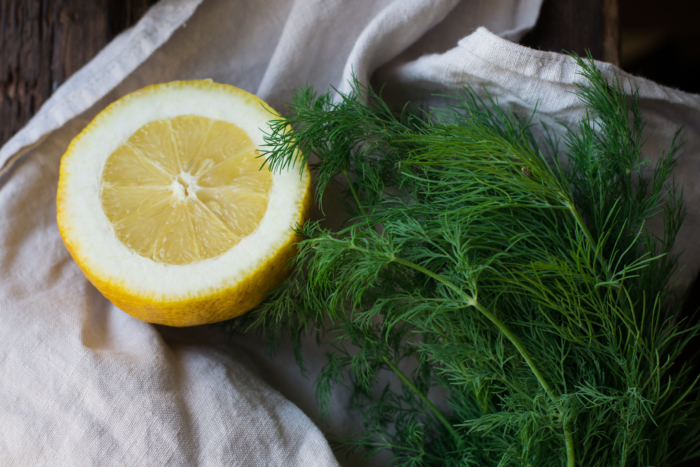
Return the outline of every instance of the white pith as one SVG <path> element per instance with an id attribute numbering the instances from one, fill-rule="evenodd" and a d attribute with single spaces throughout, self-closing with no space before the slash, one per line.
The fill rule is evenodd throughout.
<path id="1" fill-rule="evenodd" d="M 266 110 L 258 99 L 241 91 L 233 93 L 227 87 L 205 82 L 179 83 L 175 82 L 138 92 L 117 103 L 97 117 L 88 131 L 74 141 L 67 157 L 62 162 L 61 174 L 63 191 L 61 196 L 62 232 L 67 242 L 73 245 L 74 254 L 80 256 L 79 263 L 106 282 L 119 286 L 141 297 L 167 301 L 176 301 L 204 295 L 233 286 L 257 269 L 289 241 L 294 227 L 299 218 L 308 181 L 308 173 L 300 178 L 298 166 L 282 173 L 274 173 L 268 208 L 258 228 L 230 250 L 216 257 L 184 265 L 169 265 L 135 254 L 120 242 L 102 208 L 100 197 L 102 172 L 108 156 L 142 126 L 152 121 L 184 115 L 194 115 L 230 122 L 245 130 L 258 148 L 264 144 L 263 133 L 273 115 Z M 171 186 L 176 197 L 185 197 L 185 188 L 179 179 L 189 185 L 190 197 L 196 188 L 196 179 L 184 172 Z"/>

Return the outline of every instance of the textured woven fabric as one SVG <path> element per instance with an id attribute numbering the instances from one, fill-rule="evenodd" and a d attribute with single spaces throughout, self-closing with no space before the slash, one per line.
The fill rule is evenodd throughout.
<path id="1" fill-rule="evenodd" d="M 108 103 L 145 85 L 179 79 L 210 78 L 254 92 L 279 109 L 298 85 L 312 84 L 322 91 L 333 85 L 343 91 L 352 72 L 365 82 L 387 83 L 387 98 L 402 101 L 408 98 L 426 105 L 439 103 L 429 95 L 481 83 L 504 105 L 526 115 L 537 105 L 539 118 L 548 123 L 573 123 L 583 112 L 572 91 L 578 78 L 573 61 L 562 55 L 525 49 L 513 43 L 536 21 L 540 0 L 316 0 L 161 0 L 134 29 L 124 32 L 83 69 L 61 86 L 32 121 L 0 150 L 0 302 L 0 466 L 121 466 L 126 465 L 329 466 L 338 465 L 320 429 L 346 435 L 359 425 L 344 409 L 342 391 L 328 427 L 320 422 L 314 403 L 313 381 L 325 358 L 313 343 L 305 348 L 310 377 L 302 378 L 285 343 L 276 359 L 264 356 L 264 344 L 253 336 L 243 336 L 234 343 L 225 342 L 209 327 L 174 330 L 139 322 L 110 304 L 85 279 L 61 243 L 55 220 L 55 198 L 60 158 L 72 138 Z M 648 124 L 646 154 L 653 159 L 668 143 L 676 125 L 686 124 L 686 149 L 676 177 L 684 185 L 691 209 L 680 239 L 684 265 L 699 264 L 700 250 L 692 236 L 698 227 L 697 203 L 700 187 L 693 179 L 700 165 L 700 98 L 631 77 L 628 84 L 638 86 Z M 694 271 L 689 266 L 682 277 L 686 281 Z M 601 64 L 607 74 L 615 67 Z"/>

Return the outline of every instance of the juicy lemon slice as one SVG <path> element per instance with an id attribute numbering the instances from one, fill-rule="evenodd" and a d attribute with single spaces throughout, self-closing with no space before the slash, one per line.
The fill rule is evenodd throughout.
<path id="1" fill-rule="evenodd" d="M 103 171 L 101 199 L 103 209 L 111 223 L 118 239 L 135 253 L 162 263 L 180 265 L 214 257 L 226 252 L 256 230 L 266 212 L 272 183 L 272 174 L 261 163 L 255 145 L 245 132 L 233 123 L 191 115 L 150 122 L 142 127 L 108 157 Z"/>
<path id="2" fill-rule="evenodd" d="M 306 221 L 311 202 L 310 177 L 307 170 L 300 176 L 297 168 L 272 173 L 258 154 L 272 112 L 261 100 L 237 88 L 208 81 L 171 82 L 146 88 L 124 97 L 106 108 L 73 140 L 62 160 L 57 201 L 59 230 L 71 255 L 89 280 L 117 306 L 143 321 L 178 326 L 211 323 L 240 315 L 260 303 L 268 290 L 282 282 L 296 239 L 293 227 Z"/>

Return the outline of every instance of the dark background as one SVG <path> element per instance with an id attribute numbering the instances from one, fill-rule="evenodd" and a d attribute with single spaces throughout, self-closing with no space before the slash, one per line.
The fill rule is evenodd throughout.
<path id="1" fill-rule="evenodd" d="M 0 147 L 34 115 L 55 89 L 93 57 L 120 32 L 136 23 L 156 0 L 0 0 Z M 537 26 L 522 39 L 522 45 L 549 51 L 572 51 L 583 55 L 588 49 L 594 58 L 618 64 L 624 70 L 688 92 L 700 93 L 700 28 L 696 24 L 700 16 L 700 0 L 544 0 Z M 696 280 L 690 291 L 683 313 L 689 315 L 700 307 L 700 281 Z M 700 465 L 690 461 L 684 467 Z M 688 209 L 700 209 L 691 205 Z"/>

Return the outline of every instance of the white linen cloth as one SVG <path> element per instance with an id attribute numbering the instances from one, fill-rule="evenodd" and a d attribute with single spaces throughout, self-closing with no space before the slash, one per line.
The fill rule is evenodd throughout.
<path id="1" fill-rule="evenodd" d="M 321 430 L 347 435 L 358 425 L 339 403 L 328 427 L 320 423 L 313 396 L 313 381 L 325 357 L 311 344 L 305 349 L 310 378 L 301 377 L 286 346 L 275 360 L 264 356 L 264 343 L 249 335 L 232 344 L 219 339 L 209 327 L 173 329 L 141 323 L 112 305 L 87 282 L 63 246 L 55 222 L 55 198 L 60 158 L 70 141 L 106 104 L 145 85 L 179 79 L 211 78 L 253 92 L 281 111 L 295 87 L 312 83 L 320 92 L 332 85 L 344 90 L 353 71 L 362 81 L 388 82 L 389 97 L 430 102 L 429 94 L 481 83 L 505 105 L 524 113 L 538 105 L 538 114 L 544 121 L 571 123 L 583 112 L 571 90 L 578 78 L 572 60 L 562 55 L 526 49 L 512 43 L 535 24 L 541 0 L 262 0 L 162 0 L 133 28 L 123 33 L 56 91 L 27 126 L 0 150 L 0 466 L 190 466 L 336 466 L 337 462 Z M 685 251 L 686 281 L 700 258 L 700 249 L 693 240 L 700 218 L 693 208 L 700 195 L 700 184 L 693 182 L 700 162 L 700 97 L 665 88 L 642 79 L 629 78 L 639 89 L 648 126 L 648 158 L 667 145 L 675 125 L 686 124 L 686 149 L 676 179 L 684 185 L 691 209 L 680 241 Z M 614 72 L 613 66 L 601 64 L 606 73 Z"/>

